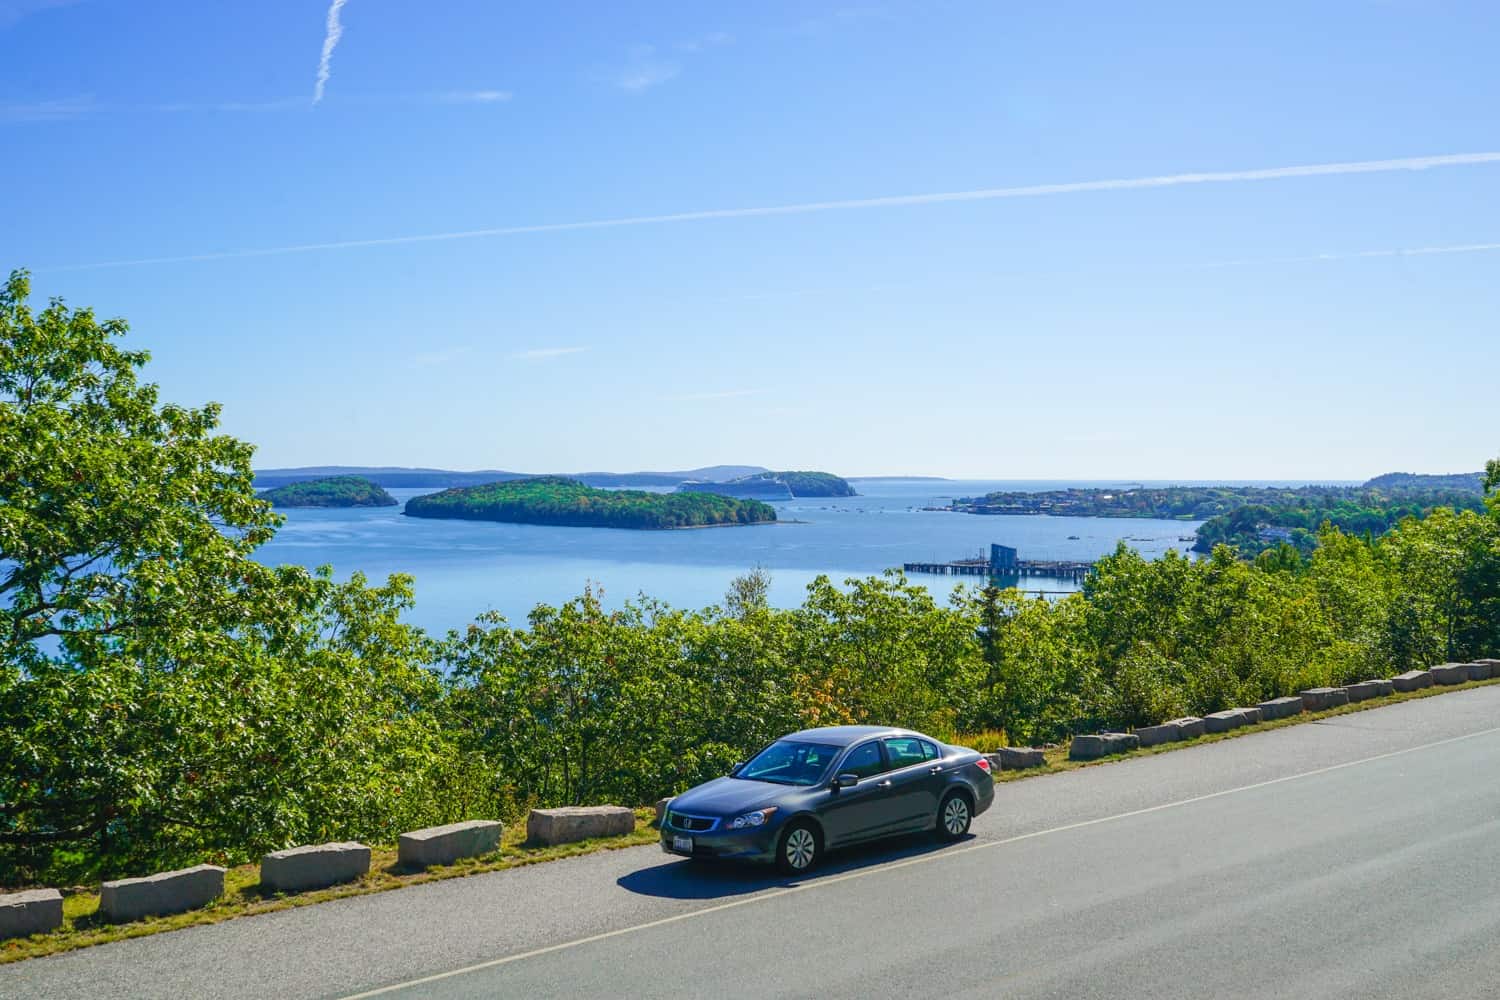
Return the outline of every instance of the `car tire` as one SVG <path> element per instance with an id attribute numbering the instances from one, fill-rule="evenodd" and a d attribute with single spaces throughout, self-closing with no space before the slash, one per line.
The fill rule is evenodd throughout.
<path id="1" fill-rule="evenodd" d="M 777 840 L 776 860 L 777 868 L 782 874 L 796 876 L 808 873 L 819 861 L 822 849 L 821 835 L 813 824 L 805 821 L 795 821 L 788 824 Z"/>
<path id="2" fill-rule="evenodd" d="M 956 790 L 948 792 L 942 799 L 939 807 L 936 825 L 936 831 L 939 838 L 945 841 L 955 841 L 966 835 L 972 822 L 973 808 L 969 798 L 961 792 Z"/>

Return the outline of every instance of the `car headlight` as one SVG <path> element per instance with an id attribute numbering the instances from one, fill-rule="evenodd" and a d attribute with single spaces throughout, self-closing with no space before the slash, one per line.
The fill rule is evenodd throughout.
<path id="1" fill-rule="evenodd" d="M 727 824 L 729 829 L 741 829 L 749 827 L 758 827 L 767 822 L 776 810 L 776 806 L 766 808 L 746 813 L 735 817 Z"/>

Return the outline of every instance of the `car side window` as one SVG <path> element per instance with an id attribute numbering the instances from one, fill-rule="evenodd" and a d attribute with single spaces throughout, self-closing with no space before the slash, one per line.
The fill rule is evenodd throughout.
<path id="1" fill-rule="evenodd" d="M 936 746 L 928 741 L 917 741 L 919 743 L 925 760 L 936 760 L 941 756 Z"/>
<path id="2" fill-rule="evenodd" d="M 839 769 L 839 773 L 852 773 L 863 779 L 881 773 L 886 769 L 881 755 L 879 741 L 870 741 L 854 749 L 845 759 Z"/>
<path id="3" fill-rule="evenodd" d="M 892 769 L 897 769 L 913 765 L 932 758 L 927 757 L 923 748 L 925 741 L 910 737 L 886 738 L 885 743 L 887 754 L 890 760 Z"/>

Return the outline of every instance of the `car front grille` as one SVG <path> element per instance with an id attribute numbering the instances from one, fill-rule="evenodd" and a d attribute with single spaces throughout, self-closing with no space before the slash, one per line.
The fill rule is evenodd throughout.
<path id="1" fill-rule="evenodd" d="M 713 829 L 719 821 L 715 818 L 690 815 L 670 810 L 668 821 L 671 826 L 677 829 L 689 832 L 705 832 Z"/>

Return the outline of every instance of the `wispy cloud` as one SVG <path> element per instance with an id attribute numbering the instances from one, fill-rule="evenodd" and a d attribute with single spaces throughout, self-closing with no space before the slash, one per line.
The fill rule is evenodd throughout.
<path id="1" fill-rule="evenodd" d="M 502 90 L 484 89 L 484 90 L 450 91 L 437 95 L 437 100 L 443 103 L 493 103 L 509 101 L 513 96 L 512 92 Z"/>
<path id="2" fill-rule="evenodd" d="M 543 361 L 585 352 L 588 348 L 579 346 L 561 347 L 537 348 L 517 352 L 511 355 L 512 359 L 527 361 Z"/>
<path id="3" fill-rule="evenodd" d="M 327 83 L 331 74 L 331 58 L 343 32 L 340 15 L 341 11 L 347 0 L 332 0 L 326 16 L 326 29 L 313 92 L 312 103 L 316 104 L 322 101 Z"/>
<path id="4" fill-rule="evenodd" d="M 734 390 L 710 391 L 696 392 L 665 397 L 667 401 L 682 402 L 711 401 L 758 395 L 762 394 L 767 390 L 761 389 L 732 389 Z"/>
<path id="5" fill-rule="evenodd" d="M 1377 249 L 1341 252 L 1329 252 L 1309 255 L 1254 259 L 1246 259 L 1216 262 L 1206 266 L 1213 268 L 1235 267 L 1256 264 L 1288 264 L 1341 261 L 1364 259 L 1459 254 L 1500 251 L 1500 243 L 1472 243 L 1456 245 Z"/>
<path id="6" fill-rule="evenodd" d="M 95 111 L 97 107 L 91 94 L 72 97 L 28 102 L 0 103 L 0 122 L 30 122 L 67 120 L 87 115 Z"/>
<path id="7" fill-rule="evenodd" d="M 102 262 L 47 269 L 53 271 L 190 262 L 484 238 L 761 217 L 789 216 L 824 212 L 922 206 L 954 203 L 1122 191 L 1344 175 L 1412 171 L 1500 163 L 1500 152 L 1478 152 L 1421 157 L 1317 164 L 1232 171 L 1185 173 L 1136 178 L 1056 183 L 975 190 L 786 204 L 775 206 L 712 209 L 665 214 L 487 228 L 425 234 L 338 241 Z"/>
<path id="8" fill-rule="evenodd" d="M 632 53 L 630 61 L 614 80 L 619 88 L 631 93 L 639 93 L 666 82 L 678 76 L 681 68 L 678 63 L 658 57 L 654 46 L 638 46 Z"/>

